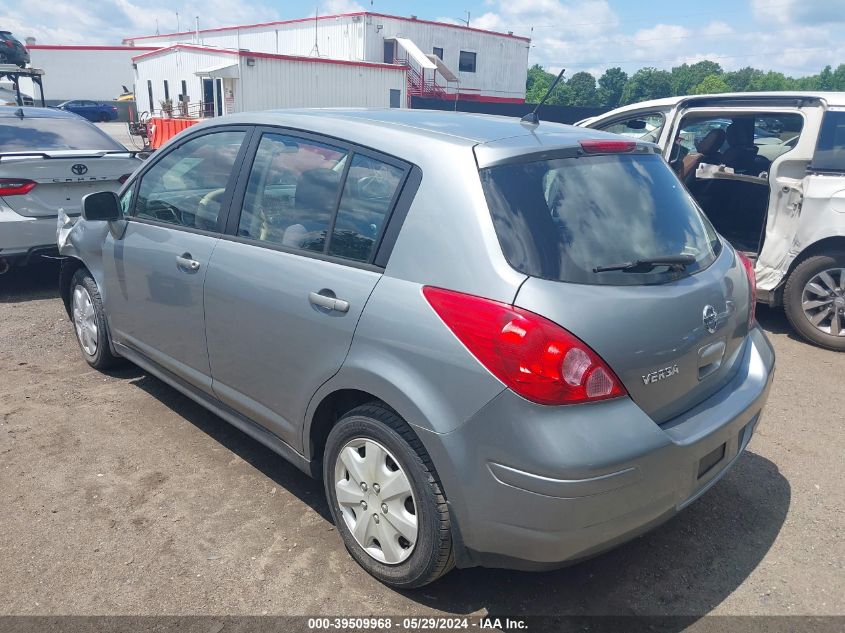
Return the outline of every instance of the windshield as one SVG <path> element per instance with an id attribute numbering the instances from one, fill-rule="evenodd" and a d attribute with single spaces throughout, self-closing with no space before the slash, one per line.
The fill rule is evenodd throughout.
<path id="1" fill-rule="evenodd" d="M 0 119 L 0 152 L 54 151 L 65 150 L 126 150 L 122 146 L 96 127 L 80 118 L 25 118 L 9 117 Z"/>
<path id="2" fill-rule="evenodd" d="M 659 155 L 613 154 L 498 165 L 481 171 L 483 187 L 502 249 L 511 266 L 527 275 L 560 281 L 589 284 L 628 285 L 663 283 L 689 275 L 710 265 L 722 249 L 718 237 L 691 197 Z M 687 254 L 689 263 L 684 266 L 659 265 L 622 270 L 597 271 L 596 269 Z"/>

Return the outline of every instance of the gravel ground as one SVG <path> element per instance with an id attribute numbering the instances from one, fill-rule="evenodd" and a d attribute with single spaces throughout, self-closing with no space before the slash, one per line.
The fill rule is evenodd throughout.
<path id="1" fill-rule="evenodd" d="M 598 558 L 557 572 L 537 574 L 477 569 L 454 571 L 436 584 L 414 592 L 394 592 L 367 576 L 348 556 L 330 522 L 320 486 L 269 451 L 145 372 L 131 367 L 107 376 L 89 369 L 81 356 L 56 291 L 57 266 L 51 264 L 15 270 L 0 278 L 0 558 L 0 614 L 433 614 L 762 614 L 845 614 L 843 455 L 845 451 L 845 356 L 814 348 L 793 338 L 782 312 L 760 308 L 760 318 L 778 352 L 778 371 L 764 420 L 749 449 L 723 481 L 676 518 L 651 533 Z"/>

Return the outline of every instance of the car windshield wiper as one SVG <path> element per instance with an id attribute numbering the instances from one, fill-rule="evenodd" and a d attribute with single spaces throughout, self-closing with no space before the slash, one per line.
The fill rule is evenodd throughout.
<path id="1" fill-rule="evenodd" d="M 661 256 L 645 259 L 639 259 L 632 262 L 594 267 L 593 272 L 598 273 L 612 271 L 637 272 L 649 272 L 659 266 L 667 266 L 673 270 L 682 270 L 687 266 L 694 263 L 696 260 L 695 256 L 688 254 L 682 254 L 680 255 L 673 255 Z"/>

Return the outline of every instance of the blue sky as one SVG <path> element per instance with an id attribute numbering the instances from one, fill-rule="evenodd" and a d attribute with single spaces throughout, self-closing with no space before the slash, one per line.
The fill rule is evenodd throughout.
<path id="1" fill-rule="evenodd" d="M 598 74 L 609 66 L 621 66 L 630 73 L 643 66 L 668 67 L 709 57 L 729 70 L 748 65 L 798 75 L 818 72 L 825 64 L 845 64 L 845 0 L 707 0 L 698 4 L 661 0 L 411 0 L 323 0 L 307 3 L 272 0 L 83 0 L 72 2 L 53 0 L 0 0 L 0 25 L 22 37 L 33 36 L 43 44 L 118 44 L 123 37 L 154 33 L 157 23 L 162 33 L 176 30 L 175 10 L 179 11 L 183 28 L 192 24 L 198 14 L 203 28 L 312 15 L 318 3 L 322 14 L 366 10 L 431 19 L 455 21 L 470 12 L 471 26 L 518 33 L 532 37 L 530 60 L 555 70 L 566 66 L 569 75 L 582 69 Z"/>

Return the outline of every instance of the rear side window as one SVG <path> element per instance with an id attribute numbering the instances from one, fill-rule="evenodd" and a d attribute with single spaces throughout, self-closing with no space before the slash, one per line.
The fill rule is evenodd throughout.
<path id="1" fill-rule="evenodd" d="M 54 151 L 65 150 L 121 150 L 125 149 L 110 137 L 86 121 L 76 118 L 27 118 L 9 117 L 0 119 L 0 152 Z"/>
<path id="2" fill-rule="evenodd" d="M 352 160 L 345 184 L 333 230 L 328 254 L 364 262 L 369 261 L 381 232 L 385 219 L 397 193 L 404 174 L 402 169 L 363 155 L 356 154 Z"/>
<path id="3" fill-rule="evenodd" d="M 238 230 L 240 236 L 288 247 L 320 253 L 324 251 L 326 237 L 337 202 L 347 150 L 330 145 L 279 134 L 265 134 L 260 142 L 249 178 Z"/>
<path id="4" fill-rule="evenodd" d="M 820 133 L 812 165 L 813 169 L 818 171 L 845 172 L 845 111 L 832 111 L 825 114 Z"/>
<path id="5" fill-rule="evenodd" d="M 721 248 L 716 233 L 663 159 L 657 155 L 614 154 L 514 163 L 483 169 L 481 175 L 484 191 L 502 249 L 511 266 L 527 275 L 565 282 L 602 285 L 636 285 L 668 282 L 704 269 L 714 261 Z M 682 271 L 656 266 L 650 270 L 596 272 L 595 268 L 619 265 L 657 257 L 691 254 L 695 260 Z"/>

